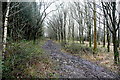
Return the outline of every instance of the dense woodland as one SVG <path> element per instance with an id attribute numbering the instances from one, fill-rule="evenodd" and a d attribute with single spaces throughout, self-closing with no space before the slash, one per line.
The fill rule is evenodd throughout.
<path id="1" fill-rule="evenodd" d="M 79 50 L 81 50 L 80 46 L 76 46 L 75 44 L 80 45 L 84 45 L 89 49 L 92 51 L 91 55 L 97 55 L 100 48 L 100 44 L 102 48 L 107 50 L 108 53 L 113 55 L 112 61 L 114 61 L 114 65 L 117 65 L 119 69 L 120 59 L 119 61 L 120 54 L 119 56 L 120 50 L 120 26 L 119 28 L 120 22 L 120 12 L 119 8 L 120 6 L 119 2 L 115 1 L 114 2 L 94 1 L 85 0 L 83 1 L 67 1 L 63 2 L 58 0 L 45 2 L 44 1 L 34 2 L 10 2 L 10 0 L 7 0 L 7 2 L 2 2 L 2 12 L 3 16 L 2 21 L 2 28 L 3 54 L 3 77 L 8 78 L 19 78 L 16 76 L 28 77 L 32 77 L 37 75 L 29 75 L 28 71 L 32 70 L 27 67 L 37 63 L 36 62 L 39 60 L 44 60 L 37 57 L 42 56 L 44 52 L 40 46 L 43 45 L 47 39 L 51 40 L 60 44 L 66 52 L 68 49 L 68 52 L 73 51 L 72 53 L 78 52 L 79 54 Z M 49 58 L 43 58 L 46 60 Z M 47 77 L 45 76 L 39 76 L 42 77 Z M 49 61 L 48 59 L 48 63 L 49 65 Z M 33 53 L 35 54 L 30 54 Z"/>

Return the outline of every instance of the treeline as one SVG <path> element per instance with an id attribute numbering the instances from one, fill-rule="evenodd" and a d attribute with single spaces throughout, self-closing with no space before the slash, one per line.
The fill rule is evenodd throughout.
<path id="1" fill-rule="evenodd" d="M 11 2 L 9 5 L 9 2 L 7 6 L 7 3 L 3 3 L 3 22 L 4 24 L 2 25 L 6 24 L 4 23 L 5 19 L 5 15 L 8 5 L 10 8 L 9 7 L 8 23 L 8 27 L 7 25 L 8 29 L 7 32 L 9 40 L 17 41 L 20 40 L 24 39 L 29 40 L 35 40 L 38 36 L 42 36 L 43 35 L 43 31 L 42 29 L 43 25 L 44 24 L 39 22 L 43 19 L 40 20 L 40 16 L 41 18 L 39 11 L 40 13 L 39 7 L 38 9 L 38 4 L 35 2 L 32 3 L 28 2 Z"/>
<path id="2" fill-rule="evenodd" d="M 73 41 L 73 42 L 77 40 L 78 42 L 82 44 L 86 41 L 90 42 L 89 43 L 89 47 L 92 47 L 92 42 L 93 44 L 94 52 L 97 48 L 97 44 L 103 43 L 103 47 L 105 47 L 106 43 L 106 39 L 107 40 L 107 44 L 108 52 L 110 51 L 110 44 L 112 41 L 114 48 L 113 47 L 114 53 L 114 57 L 115 63 L 118 63 L 119 61 L 119 54 L 118 49 L 120 41 L 120 30 L 119 26 L 120 22 L 120 14 L 117 9 L 117 7 L 118 3 L 114 2 L 102 2 L 96 3 L 94 2 L 84 1 L 84 3 L 78 2 L 58 3 L 55 5 L 57 9 L 48 11 L 46 10 L 56 1 L 50 2 L 41 2 L 43 1 L 37 2 L 11 2 L 8 0 L 8 2 L 4 2 L 2 3 L 3 21 L 3 50 L 4 48 L 3 52 L 5 52 L 5 46 L 6 48 L 7 41 L 17 41 L 25 39 L 28 40 L 33 40 L 35 44 L 35 40 L 40 37 L 44 34 L 43 26 L 47 26 L 47 32 L 44 33 L 47 34 L 47 36 L 53 39 L 59 40 L 61 42 Z M 50 13 L 53 12 L 51 17 L 47 15 Z M 46 18 L 47 16 L 47 20 Z"/>
<path id="3" fill-rule="evenodd" d="M 3 50 L 2 51 L 2 62 L 1 60 L 2 65 L 0 68 L 2 68 L 2 78 L 7 78 L 5 79 L 14 78 L 16 79 L 21 78 L 34 78 L 43 77 L 44 75 L 46 76 L 48 75 L 40 71 L 41 76 L 38 76 L 34 75 L 37 73 L 35 69 L 35 74 L 30 74 L 32 70 L 29 68 L 34 68 L 32 67 L 37 65 L 35 64 L 41 62 L 47 64 L 45 65 L 49 65 L 49 62 L 51 63 L 49 59 L 45 52 L 43 51 L 42 47 L 44 43 L 44 42 L 41 38 L 43 37 L 44 33 L 44 22 L 45 18 L 54 10 L 50 10 L 50 12 L 47 11 L 47 10 L 51 5 L 55 3 L 55 1 L 47 2 L 42 1 L 38 2 L 10 2 L 10 0 L 7 0 L 7 2 L 2 2 L 2 15 L 3 15 L 2 19 L 1 23 L 2 22 L 2 43 Z M 45 61 L 49 61 L 48 63 L 43 62 Z"/>
<path id="4" fill-rule="evenodd" d="M 3 53 L 5 53 L 7 44 L 9 41 L 9 43 L 13 42 L 17 42 L 23 40 L 33 40 L 34 45 L 36 41 L 36 39 L 43 37 L 44 33 L 44 27 L 43 29 L 45 18 L 46 20 L 46 16 L 48 16 L 51 12 L 56 11 L 52 9 L 48 11 L 47 11 L 51 5 L 52 5 L 57 1 L 46 2 L 42 1 L 36 2 L 12 2 L 9 0 L 6 1 L 8 2 L 2 2 L 2 12 L 3 16 L 2 21 L 3 25 L 2 30 L 3 28 L 2 35 L 3 49 Z"/>
<path id="5" fill-rule="evenodd" d="M 120 27 L 119 29 L 120 21 L 120 14 L 118 11 L 117 7 L 118 3 L 116 2 L 101 2 L 97 3 L 94 1 L 95 2 L 84 1 L 84 3 L 79 2 L 75 2 L 71 3 L 72 2 L 64 3 L 63 3 L 59 9 L 54 13 L 53 14 L 52 16 L 48 17 L 47 23 L 48 31 L 48 35 L 47 36 L 53 39 L 57 40 L 61 42 L 65 42 L 66 43 L 72 40 L 73 42 L 75 41 L 79 41 L 80 44 L 84 44 L 85 41 L 88 41 L 89 43 L 89 47 L 93 47 L 93 49 L 95 52 L 98 44 L 102 44 L 104 48 L 107 42 L 107 48 L 109 53 L 110 49 L 110 43 L 113 43 L 114 59 L 114 61 L 116 64 L 119 63 L 119 54 L 118 49 L 120 42 Z M 92 45 L 93 43 L 93 46 Z"/>

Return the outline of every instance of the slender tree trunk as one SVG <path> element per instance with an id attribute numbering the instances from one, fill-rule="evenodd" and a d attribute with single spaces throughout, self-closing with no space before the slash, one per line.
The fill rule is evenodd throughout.
<path id="1" fill-rule="evenodd" d="M 64 12 L 64 40 L 66 43 L 66 18 L 67 14 L 68 13 Z"/>
<path id="2" fill-rule="evenodd" d="M 81 45 L 81 35 L 80 30 L 81 32 L 80 25 L 79 23 L 79 41 Z"/>
<path id="3" fill-rule="evenodd" d="M 89 42 L 89 47 L 92 47 L 92 42 L 90 41 L 92 41 L 91 37 L 92 39 L 91 35 L 92 37 L 91 30 L 91 22 L 92 24 L 90 16 L 88 17 L 89 18 L 88 21 L 88 32 L 89 38 L 88 36 Z M 90 10 L 89 8 L 88 13 L 90 15 L 92 15 L 90 14 Z"/>
<path id="4" fill-rule="evenodd" d="M 36 42 L 37 32 L 37 28 L 34 28 L 34 32 L 32 33 L 34 33 L 33 38 L 33 44 L 37 43 Z"/>
<path id="5" fill-rule="evenodd" d="M 9 4 L 10 0 L 7 0 L 8 4 L 7 5 L 7 11 L 5 16 L 4 29 L 3 42 L 3 56 L 5 54 L 6 50 L 7 37 L 7 33 L 8 21 L 9 10 L 10 6 L 9 8 L 10 4 L 9 6 L 10 2 Z"/>
<path id="6" fill-rule="evenodd" d="M 66 30 L 64 25 L 64 40 L 66 43 Z"/>
<path id="7" fill-rule="evenodd" d="M 81 36 L 82 44 L 84 44 L 84 40 L 83 33 L 84 32 L 83 23 L 82 19 L 81 20 L 81 26 L 82 30 L 81 28 L 82 32 L 81 30 L 82 34 Z M 82 18 L 82 13 L 81 12 L 81 16 Z"/>
<path id="8" fill-rule="evenodd" d="M 91 47 L 91 24 L 89 24 L 89 47 Z"/>
<path id="9" fill-rule="evenodd" d="M 94 15 L 94 50 L 96 50 L 97 46 L 97 40 L 96 27 L 96 6 L 95 2 L 93 3 L 94 9 L 93 13 Z"/>
<path id="10" fill-rule="evenodd" d="M 59 37 L 59 43 L 61 40 L 60 31 L 58 35 Z"/>
<path id="11" fill-rule="evenodd" d="M 73 22 L 72 29 L 72 37 L 74 43 L 74 24 Z"/>
<path id="12" fill-rule="evenodd" d="M 94 44 L 94 27 L 90 28 L 92 29 L 92 39 L 91 37 L 92 41 L 92 44 Z M 93 21 L 94 23 L 94 20 Z"/>
<path id="13" fill-rule="evenodd" d="M 84 30 L 82 25 L 82 37 L 81 35 L 82 39 L 82 44 L 84 44 L 84 39 L 83 34 Z"/>
<path id="14" fill-rule="evenodd" d="M 104 31 L 103 42 L 103 47 L 105 47 L 105 17 L 104 19 Z"/>
<path id="15" fill-rule="evenodd" d="M 107 47 L 109 53 L 110 51 L 110 33 L 108 27 L 107 28 L 107 44 L 108 42 Z"/>
<path id="16" fill-rule="evenodd" d="M 34 38 L 33 41 L 34 45 L 36 42 L 36 31 L 35 34 L 33 38 Z"/>
<path id="17" fill-rule="evenodd" d="M 119 26 L 118 31 L 118 47 L 120 47 L 120 27 L 118 23 L 118 28 Z M 119 15 L 120 17 L 120 14 Z"/>
<path id="18" fill-rule="evenodd" d="M 2 43 L 2 39 L 3 27 L 2 28 L 3 24 L 2 21 L 3 23 L 3 19 L 1 18 L 3 18 L 2 11 L 2 2 L 0 0 L 0 61 L 2 62 L 2 50 L 3 48 Z M 1 74 L 0 77 L 2 80 L 2 75 L 3 67 L 0 67 L 0 74 Z M 0 63 L 0 66 L 2 66 L 4 64 L 2 63 Z"/>
<path id="19" fill-rule="evenodd" d="M 62 43 L 64 38 L 62 28 L 61 30 L 61 39 Z"/>
<path id="20" fill-rule="evenodd" d="M 106 20 L 107 29 L 106 27 L 107 33 L 107 44 L 108 42 L 107 47 L 109 53 L 110 51 L 110 33 L 108 28 L 109 26 L 107 16 L 105 16 Z"/>
<path id="21" fill-rule="evenodd" d="M 118 43 L 117 47 L 120 47 L 120 20 L 117 25 L 118 29 Z M 120 12 L 119 14 L 119 21 L 120 19 Z"/>
<path id="22" fill-rule="evenodd" d="M 63 31 L 64 33 L 63 26 L 63 20 L 61 18 L 60 23 L 61 23 L 60 26 L 60 31 L 61 37 L 61 41 L 62 43 L 64 38 Z"/>
<path id="23" fill-rule="evenodd" d="M 56 42 L 58 39 L 58 29 L 56 29 Z"/>
<path id="24" fill-rule="evenodd" d="M 100 32 L 101 34 L 100 26 L 101 28 L 100 23 L 100 15 L 99 17 L 99 25 L 98 29 L 97 36 L 98 45 L 100 45 Z"/>
<path id="25" fill-rule="evenodd" d="M 70 24 L 70 20 L 69 18 L 68 25 L 68 43 L 69 43 L 71 35 Z"/>
<path id="26" fill-rule="evenodd" d="M 61 40 L 60 35 L 60 27 L 58 27 L 58 39 L 60 43 L 60 38 Z"/>
<path id="27" fill-rule="evenodd" d="M 68 37 L 67 38 L 69 43 L 70 39 L 70 27 L 68 27 Z"/>

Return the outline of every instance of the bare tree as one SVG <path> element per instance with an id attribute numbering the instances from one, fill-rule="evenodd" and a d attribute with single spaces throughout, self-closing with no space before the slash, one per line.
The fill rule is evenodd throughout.
<path id="1" fill-rule="evenodd" d="M 81 5 L 80 7 L 80 2 L 74 2 L 73 6 L 72 4 L 71 7 L 72 5 L 71 10 L 71 15 L 72 17 L 78 24 L 79 37 L 79 41 L 80 43 L 84 43 L 83 32 L 84 32 L 83 21 L 82 17 L 83 19 L 83 13 Z"/>
<path id="2" fill-rule="evenodd" d="M 91 23 L 92 20 L 90 16 L 88 18 L 88 27 L 89 39 L 89 47 L 91 47 L 92 43 L 92 33 L 91 35 L 92 30 L 91 32 L 92 26 L 91 28 L 92 21 Z M 88 9 L 88 15 L 92 15 L 90 13 L 90 9 Z"/>
<path id="3" fill-rule="evenodd" d="M 120 17 L 117 23 L 116 13 L 115 15 L 116 9 L 116 2 L 105 2 L 107 3 L 103 2 L 102 3 L 103 8 L 104 6 L 103 11 L 104 9 L 104 13 L 107 17 L 106 16 L 106 20 L 110 20 L 112 26 L 107 26 L 112 34 L 113 43 L 114 49 L 114 62 L 115 64 L 119 63 L 119 53 L 117 49 L 117 43 L 118 45 L 117 40 L 117 31 L 119 27 L 120 26 L 116 26 L 120 24 Z"/>
<path id="4" fill-rule="evenodd" d="M 64 40 L 66 43 L 66 27 L 67 19 L 66 21 L 67 15 L 67 10 L 64 9 L 63 11 L 64 21 L 64 25 L 63 23 L 64 29 Z"/>

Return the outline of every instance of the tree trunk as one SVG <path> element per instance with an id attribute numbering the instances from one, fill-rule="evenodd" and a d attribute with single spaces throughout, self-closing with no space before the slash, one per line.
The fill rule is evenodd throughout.
<path id="1" fill-rule="evenodd" d="M 113 6 L 111 7 L 113 8 L 112 13 L 112 20 L 110 20 L 114 22 L 112 23 L 113 29 L 113 39 L 114 51 L 114 62 L 115 64 L 119 63 L 119 53 L 117 49 L 117 41 L 116 32 L 117 34 L 116 25 L 116 21 L 115 14 L 116 6 L 116 2 L 112 2 Z"/>
<path id="2" fill-rule="evenodd" d="M 64 40 L 66 43 L 66 17 L 67 13 L 65 11 L 64 13 Z"/>
<path id="3" fill-rule="evenodd" d="M 71 35 L 70 25 L 71 27 L 70 23 L 70 19 L 69 18 L 68 25 L 68 35 L 67 40 L 68 38 L 68 43 L 69 43 Z"/>
<path id="4" fill-rule="evenodd" d="M 81 26 L 82 30 L 81 28 L 82 32 L 81 30 L 82 33 L 81 38 L 82 44 L 84 44 L 84 40 L 83 33 L 84 32 L 83 23 L 82 19 L 81 20 Z M 82 13 L 81 12 L 81 17 L 82 17 Z"/>
<path id="5" fill-rule="evenodd" d="M 64 20 L 60 20 L 61 25 L 60 26 L 60 31 L 61 37 L 61 41 L 62 43 L 64 38 L 63 31 L 64 33 L 63 28 L 63 22 L 62 21 Z"/>
<path id="6" fill-rule="evenodd" d="M 106 51 L 110 52 L 110 33 L 108 28 L 109 26 L 107 16 L 105 16 L 106 20 L 107 30 L 107 44 L 108 42 L 107 47 L 108 50 Z"/>
<path id="7" fill-rule="evenodd" d="M 64 25 L 64 40 L 66 43 L 66 30 Z"/>
<path id="8" fill-rule="evenodd" d="M 79 42 L 81 45 L 81 35 L 80 31 L 81 31 L 80 27 L 80 23 L 79 25 Z"/>
<path id="9" fill-rule="evenodd" d="M 82 25 L 82 34 L 81 38 L 82 40 L 82 44 L 84 44 L 84 39 L 83 34 L 84 30 Z"/>
<path id="10" fill-rule="evenodd" d="M 117 43 L 116 32 L 113 32 L 113 36 L 112 34 L 113 38 L 113 42 L 114 50 L 114 62 L 115 64 L 119 63 L 119 53 L 117 49 Z"/>
<path id="11" fill-rule="evenodd" d="M 35 34 L 33 38 L 34 38 L 33 41 L 34 45 L 36 42 L 36 31 Z"/>
<path id="12" fill-rule="evenodd" d="M 73 22 L 72 29 L 72 37 L 74 43 L 74 24 Z"/>
<path id="13" fill-rule="evenodd" d="M 37 33 L 37 28 L 34 28 L 34 32 L 32 33 L 34 33 L 33 38 L 33 43 L 35 44 L 36 43 Z"/>
<path id="14" fill-rule="evenodd" d="M 105 47 L 105 17 L 104 19 L 104 31 L 103 42 L 103 47 Z"/>
<path id="15" fill-rule="evenodd" d="M 110 35 L 108 27 L 107 28 L 107 40 L 108 44 L 107 47 L 109 53 L 110 51 Z M 107 25 L 108 25 L 108 24 L 107 23 Z"/>
<path id="16" fill-rule="evenodd" d="M 89 24 L 89 47 L 91 47 L 91 24 Z"/>
<path id="17" fill-rule="evenodd" d="M 101 28 L 100 23 L 100 15 L 99 17 L 99 25 L 97 35 L 97 41 L 99 46 L 100 44 L 100 35 L 101 31 L 100 26 Z"/>
<path id="18" fill-rule="evenodd" d="M 61 40 L 60 35 L 60 27 L 58 27 L 58 39 L 60 43 L 60 38 Z"/>
<path id="19" fill-rule="evenodd" d="M 111 31 L 112 34 L 112 38 L 113 38 L 113 47 L 115 48 L 113 49 L 114 50 L 114 62 L 116 64 L 119 63 L 119 53 L 117 49 L 117 37 L 116 37 L 117 31 L 118 29 L 116 27 L 117 26 L 117 23 L 116 23 L 116 15 L 115 12 L 116 12 L 116 2 L 111 2 L 111 5 L 109 4 L 105 6 L 105 5 L 104 6 L 102 1 L 103 10 L 105 17 L 107 21 L 108 22 L 107 14 L 109 16 L 109 18 L 112 24 L 112 29 L 110 29 L 110 27 L 107 25 L 107 28 L 109 28 L 110 31 Z M 112 9 L 109 9 L 110 7 L 112 7 Z M 106 9 L 106 13 L 105 13 L 105 9 Z M 109 13 L 111 11 L 111 13 Z M 108 24 L 108 23 L 107 24 Z"/>
<path id="20" fill-rule="evenodd" d="M 120 28 L 118 23 L 118 28 L 119 26 L 118 31 L 118 47 L 120 47 Z"/>
<path id="21" fill-rule="evenodd" d="M 58 39 L 58 29 L 56 29 L 56 42 Z"/>
<path id="22" fill-rule="evenodd" d="M 62 43 L 64 38 L 63 35 L 63 31 L 61 29 L 61 41 Z"/>
<path id="23" fill-rule="evenodd" d="M 10 0 L 7 0 L 8 4 L 7 5 L 7 11 L 5 17 L 4 28 L 3 41 L 3 56 L 5 54 L 6 50 L 7 37 L 7 32 L 8 20 L 9 10 L 10 6 L 9 8 L 10 5 L 9 4 Z"/>
<path id="24" fill-rule="evenodd" d="M 97 41 L 96 28 L 96 8 L 95 4 L 96 6 L 95 2 L 93 3 L 94 9 L 93 13 L 94 15 L 94 50 L 96 50 L 97 46 Z"/>

